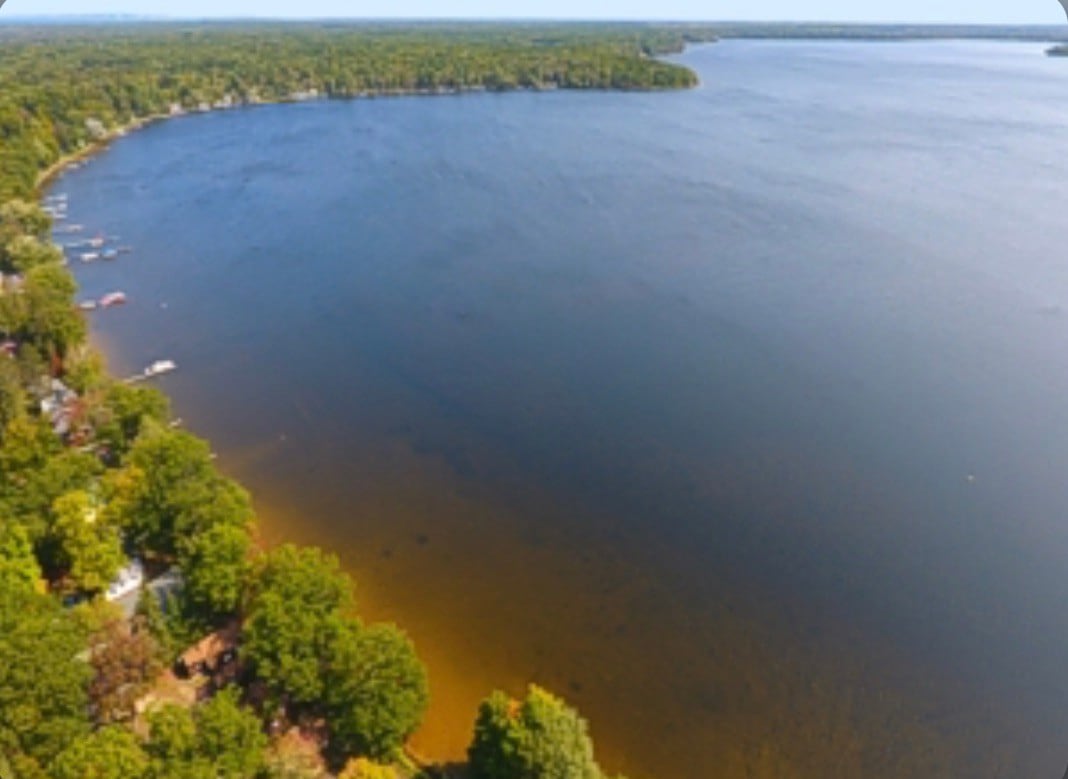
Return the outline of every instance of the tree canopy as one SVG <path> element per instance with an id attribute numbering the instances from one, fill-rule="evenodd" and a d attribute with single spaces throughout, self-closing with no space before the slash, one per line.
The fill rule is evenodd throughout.
<path id="1" fill-rule="evenodd" d="M 7 754 L 23 754 L 45 766 L 70 743 L 89 731 L 87 688 L 91 674 L 88 664 L 79 658 L 85 647 L 86 636 L 79 626 L 53 599 L 22 588 L 0 588 L 0 749 Z"/>
<path id="2" fill-rule="evenodd" d="M 53 779 L 139 779 L 146 775 L 150 761 L 133 733 L 122 727 L 110 726 L 76 739 L 58 756 L 49 769 Z"/>
<path id="3" fill-rule="evenodd" d="M 503 693 L 497 691 L 481 704 L 475 726 L 474 739 L 468 751 L 472 779 L 602 779 L 603 775 L 594 758 L 593 744 L 587 732 L 587 724 L 576 712 L 560 699 L 533 684 L 522 701 L 513 700 Z"/>
<path id="4" fill-rule="evenodd" d="M 265 682 L 281 700 L 297 703 L 312 703 L 323 699 L 325 687 L 324 671 L 330 659 L 337 633 L 343 629 L 344 613 L 352 608 L 352 583 L 340 570 L 337 559 L 314 549 L 301 549 L 287 545 L 272 552 L 261 561 L 252 586 L 252 593 L 247 612 L 242 651 L 257 676 Z"/>
<path id="5" fill-rule="evenodd" d="M 367 627 L 350 624 L 336 635 L 331 651 L 331 662 L 327 673 L 326 702 L 332 749 L 343 755 L 365 755 L 378 759 L 392 759 L 422 721 L 428 702 L 428 685 L 426 671 L 407 636 L 393 625 L 374 625 Z"/>

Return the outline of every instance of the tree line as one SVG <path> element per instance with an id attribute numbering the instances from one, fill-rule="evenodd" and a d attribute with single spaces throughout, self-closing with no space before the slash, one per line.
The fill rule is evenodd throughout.
<path id="1" fill-rule="evenodd" d="M 406 634 L 395 625 L 365 624 L 359 616 L 352 582 L 333 556 L 312 548 L 259 549 L 251 500 L 243 488 L 217 469 L 208 443 L 172 425 L 169 400 L 155 389 L 115 381 L 87 343 L 85 322 L 74 302 L 76 285 L 51 237 L 51 218 L 32 198 L 39 174 L 60 157 L 93 142 L 93 133 L 122 126 L 140 117 L 221 100 L 281 99 L 312 88 L 332 97 L 374 91 L 470 86 L 660 87 L 692 84 L 689 71 L 649 59 L 650 54 L 681 45 L 682 32 L 641 27 L 404 28 L 384 27 L 171 27 L 4 31 L 0 71 L 0 333 L 0 753 L 0 773 L 31 779 L 294 778 L 339 774 L 345 779 L 379 779 L 415 774 L 403 748 L 423 719 L 429 696 L 426 670 Z M 472 779 L 603 779 L 585 721 L 565 702 L 533 686 L 521 700 L 494 692 L 478 710 L 467 765 Z M 215 631 L 236 627 L 237 672 L 194 705 L 143 705 L 165 670 L 186 648 Z M 144 588 L 134 618 L 122 616 L 102 593 L 133 557 L 152 571 L 178 570 L 182 585 L 161 595 Z M 295 764 L 278 746 L 277 734 L 293 726 L 317 733 L 315 760 Z M 62 407 L 62 426 L 49 409 Z"/>

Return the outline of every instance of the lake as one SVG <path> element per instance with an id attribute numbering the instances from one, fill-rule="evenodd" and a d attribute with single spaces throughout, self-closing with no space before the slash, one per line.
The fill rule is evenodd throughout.
<path id="1" fill-rule="evenodd" d="M 736 42 L 694 48 L 677 58 L 701 74 L 700 89 L 667 94 L 523 93 L 305 103 L 187 117 L 151 126 L 123 140 L 54 187 L 69 194 L 71 219 L 134 246 L 132 255 L 75 268 L 85 296 L 124 289 L 129 305 L 92 314 L 92 330 L 119 374 L 167 357 L 181 368 L 162 382 L 188 427 L 212 440 L 224 469 L 253 489 L 266 540 L 315 543 L 337 552 L 357 580 L 362 614 L 405 626 L 430 666 L 433 704 L 416 746 L 434 757 L 461 759 L 479 700 L 496 686 L 517 694 L 531 681 L 558 691 L 589 717 L 604 766 L 638 777 L 1054 777 L 1068 760 L 1068 307 L 1068 62 L 1045 58 L 1042 45 L 978 42 Z"/>

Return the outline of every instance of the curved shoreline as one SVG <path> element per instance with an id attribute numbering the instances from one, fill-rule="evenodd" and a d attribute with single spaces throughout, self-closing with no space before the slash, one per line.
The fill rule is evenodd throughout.
<path id="1" fill-rule="evenodd" d="M 412 97 L 455 97 L 485 93 L 505 94 L 525 92 L 556 92 L 561 91 L 617 93 L 665 93 L 697 88 L 701 85 L 698 74 L 690 68 L 673 63 L 666 63 L 686 69 L 694 79 L 691 85 L 683 87 L 639 87 L 631 88 L 591 87 L 585 88 L 563 87 L 554 84 L 535 87 L 518 86 L 500 89 L 489 89 L 483 86 L 459 87 L 432 89 L 410 89 L 367 91 L 349 95 L 318 95 L 311 97 L 291 96 L 287 99 L 242 101 L 223 107 L 214 106 L 207 109 L 185 109 L 167 114 L 155 114 L 135 118 L 129 122 L 107 131 L 105 135 L 74 152 L 62 156 L 38 174 L 34 187 L 34 195 L 39 198 L 71 165 L 88 160 L 107 149 L 112 143 L 147 126 L 164 121 L 192 116 L 259 107 L 327 101 L 349 101 Z M 681 54 L 693 44 L 688 42 L 681 50 L 670 52 L 663 52 L 664 56 Z M 718 41 L 708 41 L 709 46 Z"/>
<path id="2" fill-rule="evenodd" d="M 39 173 L 34 186 L 34 196 L 39 200 L 76 165 L 83 164 L 109 149 L 112 144 L 146 127 L 166 120 L 262 106 L 280 106 L 289 103 L 366 100 L 387 98 L 464 96 L 469 94 L 561 91 L 558 87 L 544 88 L 520 87 L 496 90 L 477 87 L 444 90 L 390 90 L 346 96 L 326 96 L 242 102 L 203 110 L 185 110 L 139 117 L 112 129 L 76 151 L 61 157 Z M 447 692 L 441 696 L 446 702 L 444 709 L 439 708 L 435 723 L 430 725 L 433 732 L 426 741 L 427 719 L 405 747 L 406 758 L 417 768 L 441 767 L 466 758 L 466 748 L 475 711 L 466 699 L 476 692 L 479 701 L 494 684 L 483 677 L 453 674 L 445 685 Z M 272 543 L 264 537 L 263 525 L 277 530 L 293 523 L 285 509 L 267 509 L 257 512 L 257 527 L 253 537 L 254 547 L 263 551 L 279 543 L 293 541 L 292 535 L 284 538 L 277 532 L 272 534 L 277 540 Z M 448 667 L 453 650 L 427 651 L 424 641 L 416 644 L 433 679 L 435 667 Z M 114 345 L 109 346 L 90 326 L 88 340 L 89 346 L 104 356 L 106 365 L 119 361 Z M 586 89 L 567 89 L 574 92 L 671 92 L 678 88 L 618 89 L 594 87 Z M 370 601 L 367 616 L 376 620 L 387 618 L 392 609 L 384 608 L 382 602 Z M 260 491 L 250 490 L 254 504 L 259 503 Z M 361 581 L 358 568 L 349 568 L 357 582 Z M 444 740 L 456 746 L 452 748 L 436 748 Z M 237 475 L 232 469 L 220 469 L 233 477 Z M 108 367 L 108 373 L 114 376 L 116 372 Z M 315 542 L 300 540 L 301 545 Z M 204 439 L 210 442 L 211 436 L 203 435 Z M 245 478 L 238 483 L 248 483 Z"/>

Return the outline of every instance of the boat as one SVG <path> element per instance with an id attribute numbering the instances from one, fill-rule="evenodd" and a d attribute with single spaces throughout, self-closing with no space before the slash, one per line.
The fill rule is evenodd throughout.
<path id="1" fill-rule="evenodd" d="M 91 262 L 96 260 L 100 258 L 100 253 L 96 252 L 85 252 L 80 254 L 80 258 L 82 262 Z"/>
<path id="2" fill-rule="evenodd" d="M 119 253 L 118 249 L 109 249 L 103 251 L 100 255 L 101 258 L 105 260 L 112 260 L 118 257 Z"/>
<path id="3" fill-rule="evenodd" d="M 172 360 L 159 360 L 154 362 L 144 370 L 144 377 L 149 378 L 165 374 L 176 370 L 177 366 Z"/>
<path id="4" fill-rule="evenodd" d="M 126 295 L 121 291 L 117 291 L 104 295 L 99 301 L 99 306 L 105 308 L 126 303 L 127 301 Z"/>
<path id="5" fill-rule="evenodd" d="M 95 310 L 99 305 L 97 301 L 93 300 L 87 300 L 79 303 L 79 308 L 84 311 L 88 311 Z"/>
<path id="6" fill-rule="evenodd" d="M 85 244 L 91 248 L 102 248 L 105 242 L 105 237 L 97 237 L 86 240 Z"/>

